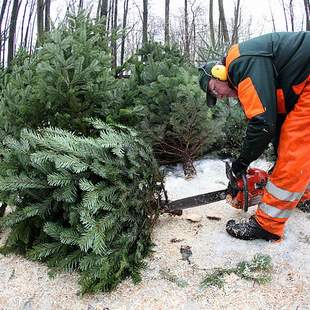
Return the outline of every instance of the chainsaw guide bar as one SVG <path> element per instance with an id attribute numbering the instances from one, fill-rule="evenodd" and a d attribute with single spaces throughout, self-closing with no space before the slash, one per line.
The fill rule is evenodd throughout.
<path id="1" fill-rule="evenodd" d="M 189 197 L 165 203 L 165 205 L 168 211 L 181 210 L 182 210 L 211 203 L 226 199 L 227 190 L 225 188 L 224 190 L 220 190 L 212 192 L 194 196 Z"/>

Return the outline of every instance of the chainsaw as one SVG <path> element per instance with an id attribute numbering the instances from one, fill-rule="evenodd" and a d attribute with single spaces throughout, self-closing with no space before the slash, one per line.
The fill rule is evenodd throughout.
<path id="1" fill-rule="evenodd" d="M 249 207 L 256 205 L 260 202 L 263 195 L 264 189 L 267 183 L 268 173 L 263 170 L 256 168 L 248 168 L 246 173 L 245 173 L 239 178 L 235 177 L 232 172 L 231 165 L 227 162 L 225 163 L 226 169 L 226 175 L 229 181 L 228 186 L 226 189 L 216 191 L 189 197 L 173 201 L 168 200 L 167 194 L 165 194 L 166 200 L 161 202 L 165 213 L 166 212 L 176 215 L 182 215 L 182 210 L 216 202 L 227 199 L 226 200 L 229 204 L 238 209 L 242 209 L 246 213 Z"/>

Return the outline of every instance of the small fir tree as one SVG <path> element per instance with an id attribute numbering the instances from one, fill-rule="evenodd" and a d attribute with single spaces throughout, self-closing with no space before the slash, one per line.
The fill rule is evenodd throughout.
<path id="1" fill-rule="evenodd" d="M 139 279 L 139 270 L 144 265 L 143 258 L 148 254 L 152 245 L 150 233 L 158 214 L 158 205 L 159 189 L 156 182 L 160 180 L 156 163 L 149 148 L 137 137 L 136 133 L 127 128 L 117 126 L 111 127 L 100 121 L 94 121 L 97 138 L 84 137 L 56 128 L 47 128 L 39 131 L 23 130 L 19 140 L 7 137 L 1 150 L 2 160 L 0 164 L 0 200 L 14 206 L 16 210 L 1 219 L 0 227 L 12 229 L 2 252 L 5 253 L 13 251 L 24 254 L 31 259 L 45 262 L 54 271 L 79 271 L 82 293 L 89 292 L 106 291 L 112 289 L 125 277 L 132 276 L 135 281 Z"/>
<path id="2" fill-rule="evenodd" d="M 156 43 L 146 45 L 140 52 L 139 56 L 146 56 L 131 60 L 133 74 L 125 86 L 128 90 L 123 92 L 123 101 L 127 106 L 127 115 L 131 115 L 131 121 L 135 116 L 136 126 L 153 147 L 157 159 L 163 164 L 168 164 L 182 162 L 186 176 L 193 176 L 196 172 L 192 162 L 213 144 L 217 134 L 213 129 L 212 116 L 205 103 L 205 99 L 198 86 L 197 70 L 192 68 L 185 63 L 184 59 L 175 47 L 166 47 Z M 123 121 L 117 117 L 116 121 Z"/>
<path id="3" fill-rule="evenodd" d="M 75 131 L 85 135 L 90 134 L 90 126 L 82 120 L 88 117 L 94 117 L 104 119 L 117 107 L 117 82 L 111 69 L 111 58 L 108 46 L 109 39 L 105 32 L 101 22 L 94 21 L 81 13 L 76 17 L 68 15 L 60 26 L 47 35 L 43 45 L 32 56 L 23 58 L 17 55 L 18 60 L 14 61 L 10 72 L 6 74 L 3 87 L 0 92 L 0 127 L 12 133 L 18 135 L 21 128 L 39 128 L 47 126 L 53 126 Z"/>

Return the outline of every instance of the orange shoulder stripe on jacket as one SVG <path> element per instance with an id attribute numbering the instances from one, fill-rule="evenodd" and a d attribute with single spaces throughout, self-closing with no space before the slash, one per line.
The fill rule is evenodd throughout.
<path id="1" fill-rule="evenodd" d="M 234 60 L 240 56 L 239 45 L 237 44 L 233 44 L 235 45 L 232 45 L 227 54 L 226 61 L 226 68 L 228 72 L 228 70 L 230 65 L 233 61 Z"/>
<path id="2" fill-rule="evenodd" d="M 238 97 L 240 101 L 247 118 L 249 119 L 266 111 L 258 95 L 250 77 L 248 77 L 242 81 L 238 84 Z"/>

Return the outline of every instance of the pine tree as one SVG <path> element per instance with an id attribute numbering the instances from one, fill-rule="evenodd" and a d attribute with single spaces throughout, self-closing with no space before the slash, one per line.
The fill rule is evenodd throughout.
<path id="1" fill-rule="evenodd" d="M 163 46 L 157 43 L 149 43 L 140 51 L 141 59 L 147 58 L 147 62 L 137 59 L 130 60 L 134 64 L 132 77 L 127 84 L 128 88 L 123 97 L 126 106 L 127 116 L 136 117 L 136 126 L 144 135 L 153 147 L 157 159 L 163 164 L 183 163 L 184 172 L 187 177 L 193 176 L 196 172 L 192 162 L 210 148 L 218 135 L 214 130 L 214 125 L 211 112 L 207 108 L 204 97 L 198 85 L 197 70 L 187 65 L 179 50 L 175 47 Z M 116 121 L 124 121 L 121 117 Z M 133 108 L 129 109 L 131 103 Z"/>
<path id="2" fill-rule="evenodd" d="M 152 247 L 151 231 L 158 214 L 158 205 L 159 189 L 157 183 L 160 179 L 156 163 L 148 146 L 143 143 L 132 130 L 121 126 L 110 126 L 100 121 L 92 121 L 97 138 L 79 136 L 59 128 L 47 128 L 35 131 L 24 129 L 19 140 L 7 137 L 4 141 L 1 153 L 3 159 L 0 163 L 0 200 L 16 207 L 14 211 L 1 219 L 0 228 L 11 228 L 8 239 L 1 252 L 5 253 L 13 251 L 25 254 L 28 258 L 44 262 L 54 271 L 79 271 L 82 293 L 89 292 L 106 291 L 112 289 L 125 277 L 131 276 L 135 281 L 139 280 L 139 270 L 144 264 L 143 259 Z"/>
<path id="3" fill-rule="evenodd" d="M 49 34 L 45 34 L 44 44 L 32 56 L 25 58 L 23 62 L 13 65 L 10 73 L 6 74 L 3 87 L 0 91 L 0 108 L 1 114 L 0 127 L 18 136 L 20 129 L 25 127 L 34 129 L 49 126 L 53 126 L 75 131 L 85 135 L 90 134 L 90 127 L 83 119 L 90 117 L 105 119 L 117 105 L 118 97 L 116 93 L 117 83 L 111 70 L 111 55 L 108 45 L 108 39 L 100 21 L 95 21 L 80 13 L 77 17 L 68 15 L 60 26 Z"/>

